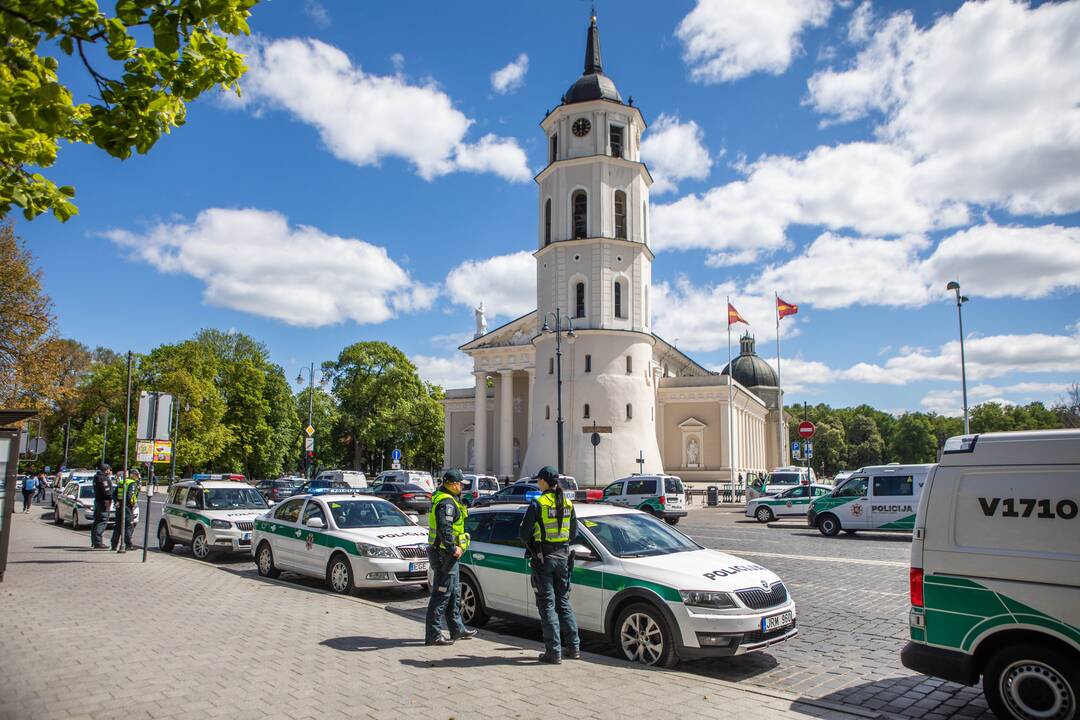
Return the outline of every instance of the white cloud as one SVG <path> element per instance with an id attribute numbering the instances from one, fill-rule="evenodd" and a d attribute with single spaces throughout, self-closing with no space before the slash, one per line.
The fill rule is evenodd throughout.
<path id="1" fill-rule="evenodd" d="M 1063 214 L 1080 210 L 1080 85 L 1080 3 L 1044 3 L 1034 7 L 1010 0 L 965 3 L 952 15 L 941 16 L 930 28 L 918 29 L 907 12 L 886 19 L 848 69 L 819 72 L 809 83 L 810 101 L 817 110 L 845 121 L 878 111 L 886 117 L 877 132 L 881 138 L 912 153 L 922 164 L 930 193 L 962 202 L 1001 206 L 1016 214 Z"/>
<path id="2" fill-rule="evenodd" d="M 515 60 L 503 67 L 491 73 L 490 79 L 492 90 L 500 95 L 512 93 L 521 88 L 524 84 L 529 65 L 529 59 L 527 53 L 521 53 Z"/>
<path id="3" fill-rule="evenodd" d="M 773 295 L 737 294 L 734 284 L 729 283 L 707 286 L 695 286 L 686 277 L 680 277 L 673 283 L 661 282 L 653 284 L 651 297 L 654 330 L 667 341 L 677 344 L 680 349 L 692 351 L 712 351 L 726 347 L 727 339 L 726 297 L 730 296 L 732 303 L 750 325 L 736 324 L 731 329 L 733 355 L 738 352 L 737 338 L 749 329 L 759 343 L 775 339 L 775 308 Z M 797 318 L 786 318 L 780 326 L 783 337 L 793 337 L 799 334 Z"/>
<path id="4" fill-rule="evenodd" d="M 304 11 L 313 21 L 318 27 L 325 28 L 331 26 L 331 19 L 325 6 L 318 0 L 304 0 Z"/>
<path id="5" fill-rule="evenodd" d="M 421 378 L 427 382 L 446 388 L 470 387 L 476 383 L 472 374 L 473 362 L 469 357 L 462 353 L 456 353 L 450 357 L 445 357 L 422 355 L 413 355 L 410 359 L 416 367 Z"/>
<path id="6" fill-rule="evenodd" d="M 511 254 L 492 257 L 486 259 L 465 261 L 451 270 L 445 281 L 446 292 L 453 302 L 473 308 L 484 302 L 488 318 L 497 316 L 510 319 L 526 314 L 536 308 L 536 260 L 527 250 Z"/>
<path id="7" fill-rule="evenodd" d="M 354 238 L 337 237 L 310 226 L 291 226 L 281 213 L 252 209 L 213 209 L 201 211 L 194 222 L 161 223 L 142 233 L 111 229 L 103 235 L 130 252 L 131 256 L 164 273 L 189 275 L 204 282 L 203 297 L 206 303 L 280 320 L 293 325 L 317 327 L 349 320 L 362 324 L 385 322 L 401 313 L 429 308 L 437 295 L 437 289 L 414 281 L 404 269 L 390 259 L 385 249 Z"/>
<path id="8" fill-rule="evenodd" d="M 982 403 L 991 402 L 1007 405 L 1024 404 L 1035 401 L 1050 402 L 1067 390 L 1069 383 L 1038 383 L 1028 382 L 1001 387 L 988 384 L 977 385 L 968 389 L 968 400 L 969 408 Z M 936 390 L 928 393 L 920 400 L 921 404 L 926 410 L 948 416 L 963 416 L 963 400 L 962 389 L 955 390 Z"/>
<path id="9" fill-rule="evenodd" d="M 328 150 L 338 158 L 359 166 L 378 165 L 384 157 L 398 157 L 411 163 L 422 178 L 429 179 L 458 170 L 493 172 L 510 181 L 524 182 L 531 178 L 525 154 L 515 139 L 486 136 L 473 145 L 464 140 L 473 121 L 455 107 L 451 98 L 431 81 L 421 85 L 411 84 L 401 71 L 388 77 L 366 73 L 338 48 L 314 39 L 268 40 L 257 36 L 240 44 L 250 70 L 242 81 L 244 97 L 227 105 L 284 109 L 303 122 L 316 128 Z"/>
<path id="10" fill-rule="evenodd" d="M 870 0 L 864 0 L 854 12 L 853 12 L 848 24 L 848 37 L 851 42 L 864 42 L 869 39 L 873 20 L 873 10 Z"/>
<path id="11" fill-rule="evenodd" d="M 678 117 L 661 113 L 642 142 L 640 150 L 642 158 L 649 166 L 655 182 L 651 189 L 653 196 L 676 190 L 678 181 L 689 178 L 701 180 L 707 178 L 712 165 L 712 159 L 703 143 L 704 133 L 695 121 L 681 122 Z"/>
<path id="12" fill-rule="evenodd" d="M 684 46 L 683 60 L 691 67 L 691 78 L 707 84 L 737 80 L 758 71 L 778 75 L 785 71 L 800 48 L 800 36 L 806 29 L 824 25 L 831 13 L 831 2 L 826 0 L 699 0 L 696 6 L 680 23 L 674 33 Z"/>

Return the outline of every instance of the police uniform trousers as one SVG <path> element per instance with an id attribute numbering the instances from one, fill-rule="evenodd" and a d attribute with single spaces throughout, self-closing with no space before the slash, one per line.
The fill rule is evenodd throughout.
<path id="1" fill-rule="evenodd" d="M 441 637 L 444 615 L 451 638 L 456 638 L 466 633 L 466 628 L 462 621 L 461 612 L 460 562 L 456 560 L 448 570 L 443 569 L 448 559 L 447 554 L 433 546 L 429 546 L 428 551 L 429 562 L 433 574 L 434 582 L 430 590 L 430 595 L 426 618 L 425 641 L 431 642 Z"/>
<path id="2" fill-rule="evenodd" d="M 561 648 L 563 644 L 574 650 L 578 650 L 580 645 L 579 634 L 575 616 L 570 601 L 570 575 L 568 543 L 542 544 L 543 562 L 540 566 L 533 569 L 533 580 L 536 591 L 536 600 L 542 626 L 545 649 L 548 654 L 554 656 L 561 656 Z"/>

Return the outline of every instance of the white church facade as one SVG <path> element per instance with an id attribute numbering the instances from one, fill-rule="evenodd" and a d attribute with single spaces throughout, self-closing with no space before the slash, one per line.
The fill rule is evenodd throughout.
<path id="1" fill-rule="evenodd" d="M 646 124 L 638 108 L 623 100 L 611 79 L 603 71 L 595 17 L 588 30 L 584 73 L 540 124 L 547 137 L 548 165 L 535 177 L 539 189 L 536 252 L 537 310 L 488 332 L 479 308 L 476 338 L 459 348 L 473 359 L 475 387 L 448 390 L 443 403 L 445 416 L 444 465 L 516 479 L 558 462 L 559 379 L 563 425 L 563 471 L 585 485 L 600 485 L 636 472 L 677 474 L 687 481 L 718 482 L 787 464 L 787 438 L 780 391 L 774 370 L 755 354 L 753 338 L 743 337 L 729 396 L 729 372 L 713 373 L 652 332 L 649 297 L 654 256 L 649 246 L 649 189 L 653 181 L 638 152 Z M 726 323 L 725 308 L 701 308 Z M 595 431 L 601 439 L 595 449 L 591 439 Z"/>

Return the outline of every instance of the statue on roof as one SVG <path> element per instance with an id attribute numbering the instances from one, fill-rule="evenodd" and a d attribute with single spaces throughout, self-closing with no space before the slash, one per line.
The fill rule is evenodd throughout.
<path id="1" fill-rule="evenodd" d="M 485 310 L 483 300 L 480 304 L 474 311 L 476 322 L 476 330 L 474 338 L 479 338 L 487 333 L 487 322 L 485 316 Z"/>

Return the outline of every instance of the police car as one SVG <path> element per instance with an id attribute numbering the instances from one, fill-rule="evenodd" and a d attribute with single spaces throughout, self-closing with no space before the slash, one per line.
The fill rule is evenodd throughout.
<path id="1" fill-rule="evenodd" d="M 805 516 L 811 503 L 814 498 L 826 496 L 832 492 L 833 488 L 826 485 L 815 484 L 795 486 L 776 495 L 769 495 L 749 500 L 746 505 L 745 516 L 755 518 L 760 522 L 769 522 L 779 517 L 796 516 Z"/>
<path id="2" fill-rule="evenodd" d="M 324 579 L 331 591 L 347 594 L 360 587 L 414 586 L 428 583 L 427 530 L 419 527 L 390 502 L 377 497 L 360 494 L 354 491 L 300 496 L 288 499 L 254 521 L 253 553 L 259 574 L 265 577 L 277 577 L 282 570 Z"/>
<path id="3" fill-rule="evenodd" d="M 862 467 L 826 496 L 814 498 L 806 514 L 808 526 L 817 528 L 824 536 L 833 537 L 843 530 L 847 535 L 863 530 L 910 532 L 914 526 L 917 507 L 928 475 L 934 464 L 902 465 L 901 464 Z"/>
<path id="4" fill-rule="evenodd" d="M 219 479 L 223 475 L 195 475 L 193 479 L 173 484 L 170 488 L 157 532 L 159 547 L 165 552 L 170 552 L 176 544 L 190 544 L 194 557 L 206 560 L 213 552 L 242 552 L 251 549 L 253 524 L 256 517 L 266 511 L 268 505 L 255 488 L 243 482 L 243 476 L 225 475 L 226 478 L 239 477 L 241 481 Z"/>
<path id="5" fill-rule="evenodd" d="M 570 598 L 580 630 L 608 636 L 627 660 L 670 668 L 681 659 L 738 655 L 762 649 L 796 636 L 796 607 L 781 579 L 761 565 L 715 550 L 706 549 L 653 515 L 633 509 L 600 504 L 574 506 L 579 522 Z M 462 616 L 466 623 L 481 627 L 492 615 L 538 623 L 539 617 L 530 580 L 529 561 L 517 536 L 526 505 L 494 505 L 470 511 L 465 526 L 472 540 L 461 561 Z"/>
<path id="6" fill-rule="evenodd" d="M 77 530 L 92 525 L 95 519 L 94 506 L 95 495 L 92 476 L 88 477 L 79 476 L 67 482 L 62 492 L 54 493 L 53 501 L 54 517 L 54 523 L 61 526 L 66 521 L 70 521 L 72 528 Z M 134 527 L 138 525 L 141 513 L 138 504 L 133 508 L 132 523 Z M 114 524 L 116 513 L 116 503 L 113 503 L 108 514 L 108 524 Z"/>

